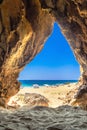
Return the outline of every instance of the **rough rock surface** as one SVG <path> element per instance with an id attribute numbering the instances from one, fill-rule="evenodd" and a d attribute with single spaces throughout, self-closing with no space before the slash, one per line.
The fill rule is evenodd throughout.
<path id="1" fill-rule="evenodd" d="M 23 106 L 28 106 L 30 108 L 36 106 L 44 106 L 48 107 L 49 105 L 49 100 L 45 97 L 39 94 L 33 93 L 26 93 L 24 94 L 20 94 L 14 95 L 16 96 L 12 99 L 11 97 L 11 101 L 7 104 L 10 106 L 17 107 L 15 108 Z"/>
<path id="2" fill-rule="evenodd" d="M 84 95 L 85 89 L 86 87 L 87 89 L 87 0 L 68 0 L 70 1 L 64 0 L 13 0 L 15 1 L 9 0 L 1 0 L 0 3 L 0 105 L 5 106 L 11 96 L 15 95 L 19 90 L 20 84 L 17 80 L 19 72 L 23 69 L 25 65 L 33 59 L 37 53 L 39 53 L 42 48 L 43 48 L 44 44 L 45 41 L 50 34 L 51 33 L 54 21 L 58 22 L 62 32 L 68 41 L 81 67 L 81 77 L 79 81 L 80 88 L 83 88 L 83 90 L 79 91 L 76 97 L 77 99 L 83 96 L 81 95 Z"/>
<path id="3" fill-rule="evenodd" d="M 19 110 L 15 111 L 12 112 L 12 111 L 5 110 L 5 111 L 0 110 L 0 130 L 87 130 L 87 111 L 81 110 L 81 109 L 76 107 L 74 108 L 73 108 L 69 106 L 62 106 L 58 108 L 52 109 L 53 108 L 43 107 L 38 106 L 40 107 L 35 107 L 31 109 L 27 108 L 23 108 Z"/>

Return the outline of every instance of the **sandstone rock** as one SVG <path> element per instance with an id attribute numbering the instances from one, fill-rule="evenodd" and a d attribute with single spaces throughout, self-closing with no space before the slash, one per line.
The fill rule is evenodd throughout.
<path id="1" fill-rule="evenodd" d="M 24 103 L 29 105 L 30 106 L 49 106 L 49 102 L 47 98 L 39 94 L 33 93 L 29 94 L 31 93 L 25 93 L 24 98 Z"/>
<path id="2" fill-rule="evenodd" d="M 4 106 L 8 101 L 10 97 L 14 95 L 19 91 L 20 85 L 17 80 L 19 74 L 26 64 L 30 62 L 35 56 L 35 55 L 39 53 L 43 47 L 45 41 L 50 34 L 52 30 L 53 24 L 55 21 L 58 22 L 62 32 L 66 38 L 69 43 L 76 58 L 80 64 L 82 71 L 80 81 L 81 86 L 86 85 L 87 85 L 87 0 L 69 0 L 71 1 L 63 0 L 32 0 L 14 0 L 14 2 L 11 0 L 1 0 L 0 3 L 0 100 L 0 104 L 3 104 L 2 102 L 4 102 Z M 80 94 L 81 96 L 81 91 Z"/>
<path id="3" fill-rule="evenodd" d="M 48 108 L 49 104 L 49 100 L 43 96 L 39 94 L 33 93 L 26 93 L 24 94 L 18 94 L 7 104 L 11 107 L 19 108 L 17 107 L 22 106 L 26 106 L 30 107 L 39 106 L 47 106 Z"/>

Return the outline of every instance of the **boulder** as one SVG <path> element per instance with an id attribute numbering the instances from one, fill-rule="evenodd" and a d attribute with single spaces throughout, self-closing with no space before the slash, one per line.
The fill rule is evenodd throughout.
<path id="1" fill-rule="evenodd" d="M 20 107 L 23 106 L 27 106 L 31 108 L 31 107 L 38 106 L 44 106 L 48 107 L 49 105 L 49 100 L 45 97 L 39 94 L 33 93 L 26 93 L 24 94 L 17 94 L 16 97 L 15 95 L 13 99 L 12 97 L 12 99 L 8 104 L 8 106 L 12 107 L 11 106 L 16 108 L 20 106 Z"/>

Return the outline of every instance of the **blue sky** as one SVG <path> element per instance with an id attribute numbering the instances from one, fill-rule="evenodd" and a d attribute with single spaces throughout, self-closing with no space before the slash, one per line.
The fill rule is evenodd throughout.
<path id="1" fill-rule="evenodd" d="M 24 69 L 20 74 L 18 79 L 23 80 L 23 79 L 30 80 L 36 79 L 39 80 L 39 79 L 46 80 L 46 79 L 51 80 L 71 80 L 78 79 L 80 75 L 79 65 L 76 60 L 71 49 L 64 36 L 63 36 L 57 23 L 54 23 L 53 31 L 52 32 L 50 36 L 47 40 L 45 44 L 43 49 L 42 50 L 30 63 L 26 65 Z"/>

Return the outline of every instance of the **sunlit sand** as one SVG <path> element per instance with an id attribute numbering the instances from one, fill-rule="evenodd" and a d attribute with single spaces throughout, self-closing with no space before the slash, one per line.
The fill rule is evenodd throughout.
<path id="1" fill-rule="evenodd" d="M 51 86 L 45 87 L 45 86 L 37 88 L 29 87 L 27 87 L 21 88 L 18 94 L 33 93 L 39 94 L 43 96 L 49 100 L 49 107 L 55 108 L 62 105 L 65 105 L 66 96 L 68 93 L 76 88 L 76 84 L 74 83 L 70 83 L 72 84 L 64 84 L 57 86 Z M 14 99 L 17 99 L 14 97 L 17 97 L 17 95 L 13 97 L 12 97 L 9 103 L 11 106 L 13 101 L 16 102 L 14 101 L 18 102 Z M 22 106 L 23 106 L 22 102 L 19 102 L 19 105 Z"/>

